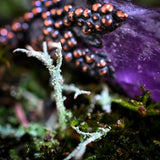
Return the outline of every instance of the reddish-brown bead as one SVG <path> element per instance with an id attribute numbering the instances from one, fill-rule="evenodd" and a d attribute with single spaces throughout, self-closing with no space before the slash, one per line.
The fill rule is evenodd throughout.
<path id="1" fill-rule="evenodd" d="M 42 14 L 42 18 L 45 19 L 48 17 L 50 17 L 51 13 L 52 12 L 46 11 L 48 12 L 43 12 Z"/>
<path id="2" fill-rule="evenodd" d="M 13 32 L 14 31 L 20 31 L 21 29 L 21 24 L 18 22 L 14 22 L 12 25 Z"/>
<path id="3" fill-rule="evenodd" d="M 93 24 L 89 21 L 86 22 L 89 28 L 93 28 Z"/>
<path id="4" fill-rule="evenodd" d="M 83 54 L 81 50 L 79 49 L 73 51 L 73 56 L 76 58 L 78 58 L 82 56 Z"/>
<path id="5" fill-rule="evenodd" d="M 98 31 L 102 31 L 102 29 L 100 25 L 96 24 L 95 27 L 96 30 Z"/>
<path id="6" fill-rule="evenodd" d="M 48 36 L 48 34 L 49 36 L 52 31 L 52 28 L 50 27 L 46 28 L 43 28 L 43 33 Z"/>
<path id="7" fill-rule="evenodd" d="M 59 33 L 59 31 L 57 30 L 53 31 L 51 34 L 52 38 L 56 39 L 58 37 Z"/>
<path id="8" fill-rule="evenodd" d="M 57 20 L 54 24 L 55 28 L 59 29 L 62 28 L 63 24 L 63 23 L 60 19 L 58 22 Z"/>
<path id="9" fill-rule="evenodd" d="M 62 46 L 64 51 L 69 51 L 70 47 L 69 49 L 68 45 L 64 45 Z"/>
<path id="10" fill-rule="evenodd" d="M 101 21 L 102 24 L 106 27 L 110 26 L 112 24 L 113 20 L 111 19 L 102 18 Z"/>
<path id="11" fill-rule="evenodd" d="M 81 31 L 85 34 L 87 34 L 91 33 L 91 29 L 87 29 L 89 30 L 82 29 Z"/>
<path id="12" fill-rule="evenodd" d="M 60 16 L 63 14 L 63 9 L 57 9 L 56 13 L 59 17 Z"/>
<path id="13" fill-rule="evenodd" d="M 50 7 L 53 3 L 52 1 L 46 1 L 45 4 L 46 7 Z"/>
<path id="14" fill-rule="evenodd" d="M 58 3 L 62 0 L 52 0 L 54 4 L 55 3 Z"/>
<path id="15" fill-rule="evenodd" d="M 37 7 L 41 6 L 41 1 L 37 0 L 35 1 L 33 1 L 32 4 L 33 6 Z"/>
<path id="16" fill-rule="evenodd" d="M 92 17 L 94 21 L 96 21 L 100 18 L 96 15 L 92 15 L 94 16 Z"/>
<path id="17" fill-rule="evenodd" d="M 116 14 L 119 18 L 124 19 L 122 18 L 127 18 L 128 16 L 128 14 L 123 12 L 120 10 L 119 12 L 118 10 Z"/>
<path id="18" fill-rule="evenodd" d="M 77 41 L 73 38 L 69 39 L 71 40 L 68 40 L 67 44 L 72 48 L 76 46 L 77 45 Z"/>
<path id="19" fill-rule="evenodd" d="M 95 58 L 94 54 L 90 55 L 86 55 L 85 58 L 87 63 L 92 63 L 94 60 L 94 56 Z"/>
<path id="20" fill-rule="evenodd" d="M 66 39 L 71 38 L 73 35 L 71 31 L 67 31 L 69 32 L 65 32 L 64 37 Z"/>
<path id="21" fill-rule="evenodd" d="M 51 9 L 50 11 L 52 16 L 55 16 L 57 12 L 56 13 L 56 9 Z"/>
<path id="22" fill-rule="evenodd" d="M 66 40 L 63 38 L 60 39 L 61 44 L 65 44 Z"/>
<path id="23" fill-rule="evenodd" d="M 73 57 L 71 52 L 65 54 L 65 58 L 66 62 L 70 62 L 72 60 L 72 56 Z"/>
<path id="24" fill-rule="evenodd" d="M 74 19 L 74 12 L 72 11 L 71 10 L 68 14 L 68 19 L 71 21 L 75 20 Z"/>
<path id="25" fill-rule="evenodd" d="M 83 11 L 83 9 L 81 8 L 77 8 L 74 13 L 76 17 L 80 17 L 82 15 Z"/>
<path id="26" fill-rule="evenodd" d="M 97 62 L 97 67 L 103 67 L 107 65 L 106 61 L 103 59 L 102 58 L 98 64 Z"/>
<path id="27" fill-rule="evenodd" d="M 89 18 L 91 13 L 91 10 L 87 8 L 86 8 L 83 13 L 83 15 L 85 18 Z"/>
<path id="28" fill-rule="evenodd" d="M 65 18 L 64 20 L 63 18 L 63 24 L 68 27 L 71 25 L 71 21 L 70 23 L 69 20 Z"/>
<path id="29" fill-rule="evenodd" d="M 85 72 L 89 69 L 88 68 L 87 66 L 83 66 L 82 68 L 83 72 Z"/>
<path id="30" fill-rule="evenodd" d="M 34 16 L 32 12 L 28 12 L 24 14 L 24 18 L 26 21 L 30 21 Z"/>
<path id="31" fill-rule="evenodd" d="M 64 7 L 64 11 L 67 12 L 69 12 L 72 8 L 72 6 L 70 5 L 65 5 Z"/>
<path id="32" fill-rule="evenodd" d="M 92 11 L 97 12 L 101 6 L 101 3 L 95 3 L 97 4 L 93 4 L 92 7 Z"/>
<path id="33" fill-rule="evenodd" d="M 8 32 L 7 29 L 3 28 L 4 29 L 0 29 L 0 35 L 3 36 L 7 36 Z"/>
<path id="34" fill-rule="evenodd" d="M 101 7 L 100 11 L 104 14 L 106 14 L 108 12 L 112 12 L 114 8 L 113 5 L 110 4 L 110 3 L 106 3 Z"/>
<path id="35" fill-rule="evenodd" d="M 32 11 L 33 14 L 36 15 L 42 12 L 42 8 L 38 7 L 37 8 L 33 8 Z"/>
<path id="36" fill-rule="evenodd" d="M 15 35 L 11 32 L 8 32 L 7 37 L 8 39 L 12 39 L 14 36 Z"/>
<path id="37" fill-rule="evenodd" d="M 107 74 L 108 70 L 106 67 L 104 68 L 102 68 L 99 72 L 100 76 L 103 76 Z"/>

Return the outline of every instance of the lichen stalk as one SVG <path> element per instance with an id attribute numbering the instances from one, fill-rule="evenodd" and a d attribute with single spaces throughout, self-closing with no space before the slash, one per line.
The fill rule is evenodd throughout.
<path id="1" fill-rule="evenodd" d="M 82 158 L 83 154 L 85 153 L 86 147 L 88 144 L 97 140 L 99 140 L 103 137 L 107 135 L 106 134 L 111 130 L 110 126 L 109 128 L 98 128 L 100 129 L 96 132 L 92 133 L 86 133 L 82 131 L 81 132 L 78 126 L 77 127 L 73 127 L 73 129 L 75 129 L 77 133 L 81 135 L 85 140 L 83 142 L 79 143 L 79 145 L 63 160 L 70 160 L 72 158 L 77 159 L 77 160 Z"/>
<path id="2" fill-rule="evenodd" d="M 35 57 L 41 61 L 46 67 L 49 71 L 51 78 L 51 85 L 54 89 L 54 93 L 57 109 L 59 121 L 60 132 L 63 136 L 63 134 L 66 128 L 66 113 L 64 103 L 63 104 L 64 100 L 62 93 L 63 87 L 63 79 L 61 75 L 61 70 L 60 68 L 62 64 L 62 56 L 61 49 L 62 51 L 61 44 L 59 43 L 48 43 L 49 46 L 56 47 L 57 49 L 57 54 L 56 52 L 57 58 L 57 64 L 55 65 L 53 65 L 53 61 L 49 54 L 47 50 L 47 44 L 45 41 L 43 44 L 43 52 L 35 51 L 31 46 L 27 46 L 27 49 L 29 50 L 23 49 L 17 49 L 13 51 L 16 52 L 22 52 L 26 53 L 28 57 Z"/>

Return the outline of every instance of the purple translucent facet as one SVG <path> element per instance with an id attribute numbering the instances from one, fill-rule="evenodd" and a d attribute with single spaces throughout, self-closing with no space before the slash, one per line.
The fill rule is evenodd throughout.
<path id="1" fill-rule="evenodd" d="M 160 9 L 150 9 L 134 5 L 130 2 L 123 1 L 119 0 L 105 0 L 106 3 L 111 3 L 116 6 L 120 9 L 127 13 L 128 13 L 129 17 L 119 28 L 111 33 L 105 35 L 103 39 L 104 47 L 101 49 L 96 49 L 108 54 L 112 61 L 113 66 L 115 67 L 116 72 L 115 70 L 116 82 L 132 97 L 140 94 L 140 86 L 144 86 L 151 91 L 151 97 L 156 101 L 160 101 Z"/>

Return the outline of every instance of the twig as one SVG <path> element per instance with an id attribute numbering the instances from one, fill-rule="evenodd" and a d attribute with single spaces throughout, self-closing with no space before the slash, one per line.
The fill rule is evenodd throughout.
<path id="1" fill-rule="evenodd" d="M 16 116 L 19 121 L 24 127 L 28 127 L 28 123 L 29 124 L 26 117 L 25 113 L 21 104 L 22 103 L 17 102 L 16 104 L 15 102 L 14 108 Z"/>

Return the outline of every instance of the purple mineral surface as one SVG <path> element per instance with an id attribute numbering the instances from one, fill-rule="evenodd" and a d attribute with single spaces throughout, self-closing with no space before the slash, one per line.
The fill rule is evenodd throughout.
<path id="1" fill-rule="evenodd" d="M 120 9 L 127 13 L 128 13 L 129 17 L 117 30 L 104 36 L 103 39 L 104 47 L 97 51 L 102 51 L 103 53 L 107 53 L 112 60 L 112 63 L 115 68 L 115 76 L 116 76 L 115 80 L 126 92 L 129 96 L 133 97 L 136 95 L 140 95 L 140 86 L 143 86 L 151 91 L 151 97 L 156 101 L 160 101 L 160 9 L 150 9 L 143 7 L 135 5 L 130 2 L 118 0 L 105 0 L 106 3 L 111 3 L 116 6 Z"/>

